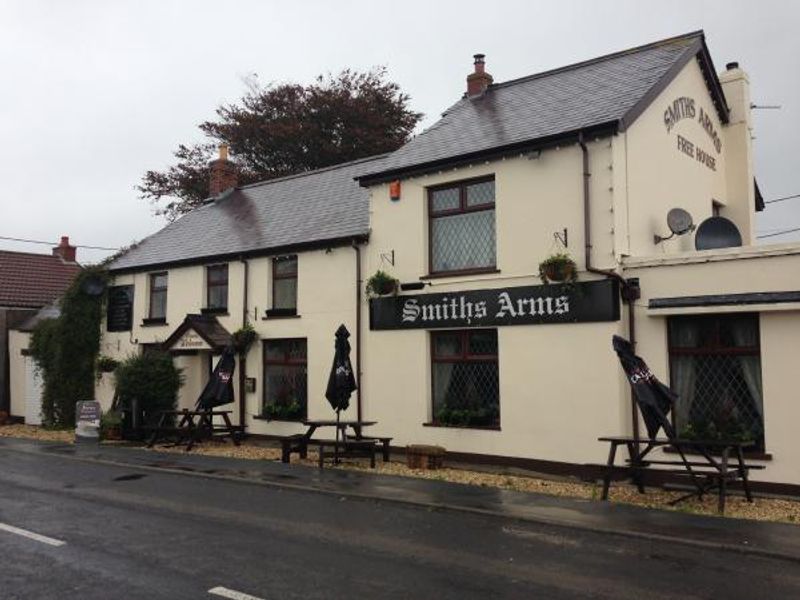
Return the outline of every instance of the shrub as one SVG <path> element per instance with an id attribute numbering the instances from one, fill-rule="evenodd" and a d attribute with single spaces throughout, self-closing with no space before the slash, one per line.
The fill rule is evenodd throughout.
<path id="1" fill-rule="evenodd" d="M 146 354 L 132 356 L 123 361 L 115 371 L 116 393 L 121 407 L 130 408 L 133 400 L 138 399 L 140 408 L 144 413 L 144 426 L 149 427 L 157 426 L 161 411 L 176 409 L 178 391 L 183 382 L 181 371 L 175 367 L 169 354 L 161 352 L 150 352 Z"/>
<path id="2" fill-rule="evenodd" d="M 100 346 L 100 327 L 105 294 L 91 295 L 85 292 L 87 280 L 107 281 L 107 272 L 101 267 L 91 267 L 80 272 L 65 292 L 60 303 L 61 314 L 58 318 L 42 320 L 33 331 L 30 348 L 42 378 L 42 412 L 44 426 L 56 428 L 69 428 L 75 425 L 75 402 L 94 399 L 95 365 Z"/>

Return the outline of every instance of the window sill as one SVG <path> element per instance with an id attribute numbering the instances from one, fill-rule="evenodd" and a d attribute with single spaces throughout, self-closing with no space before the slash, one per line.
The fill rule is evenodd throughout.
<path id="1" fill-rule="evenodd" d="M 269 422 L 292 423 L 303 424 L 306 418 L 294 419 L 286 419 L 272 418 L 262 415 L 253 415 L 252 419 L 265 421 Z"/>
<path id="2" fill-rule="evenodd" d="M 493 267 L 491 268 L 470 269 L 458 271 L 438 272 L 430 273 L 419 278 L 420 280 L 424 280 L 444 278 L 456 278 L 466 276 L 485 274 L 497 274 L 501 272 L 499 269 Z"/>
<path id="3" fill-rule="evenodd" d="M 141 327 L 149 327 L 164 326 L 168 325 L 165 318 L 146 318 L 142 320 Z"/>
<path id="4" fill-rule="evenodd" d="M 501 431 L 501 426 L 476 426 L 454 425 L 449 425 L 431 422 L 427 422 L 422 424 L 425 427 L 430 427 L 448 429 L 461 429 L 474 430 L 497 431 Z"/>
<path id="5" fill-rule="evenodd" d="M 756 460 L 769 461 L 773 460 L 773 454 L 756 450 L 752 451 L 745 450 L 743 452 L 744 460 Z M 676 449 L 669 447 L 664 447 L 664 453 L 673 454 L 679 454 Z M 701 453 L 693 450 L 684 450 L 684 454 L 695 455 L 701 455 Z M 717 451 L 709 451 L 709 454 L 713 456 L 719 456 L 722 454 Z M 735 455 L 729 455 L 729 460 L 735 460 Z"/>
<path id="6" fill-rule="evenodd" d="M 300 316 L 295 309 L 269 309 L 265 311 L 265 314 L 262 319 L 291 318 L 300 318 Z"/>
<path id="7" fill-rule="evenodd" d="M 225 316 L 229 315 L 228 308 L 226 307 L 214 307 L 212 308 L 202 308 L 200 312 L 204 315 L 212 315 Z"/>

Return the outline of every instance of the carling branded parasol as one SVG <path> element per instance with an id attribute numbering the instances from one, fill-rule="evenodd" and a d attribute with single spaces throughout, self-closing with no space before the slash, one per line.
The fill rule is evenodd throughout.
<path id="1" fill-rule="evenodd" d="M 235 369 L 235 358 L 233 349 L 229 346 L 223 352 L 208 382 L 197 401 L 196 408 L 209 410 L 215 407 L 234 402 L 233 376 Z"/>
<path id="2" fill-rule="evenodd" d="M 668 438 L 675 438 L 675 432 L 667 416 L 678 397 L 672 390 L 658 380 L 649 369 L 644 360 L 635 354 L 630 342 L 619 336 L 614 335 L 613 340 L 613 348 L 618 355 L 626 375 L 630 383 L 651 440 L 656 438 L 659 429 L 663 428 Z"/>
<path id="3" fill-rule="evenodd" d="M 348 339 L 350 335 L 346 327 L 342 323 L 335 333 L 335 354 L 326 390 L 326 397 L 339 418 L 340 411 L 348 409 L 350 396 L 357 388 L 355 379 L 350 359 L 350 345 Z"/>

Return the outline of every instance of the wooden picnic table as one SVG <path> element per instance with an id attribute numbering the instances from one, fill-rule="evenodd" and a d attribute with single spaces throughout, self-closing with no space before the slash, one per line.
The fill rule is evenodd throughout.
<path id="1" fill-rule="evenodd" d="M 718 503 L 718 511 L 723 514 L 728 482 L 740 479 L 748 502 L 752 502 L 748 476 L 748 470 L 764 467 L 745 463 L 744 450 L 754 445 L 753 441 L 719 440 L 701 440 L 674 438 L 670 439 L 637 438 L 622 436 L 598 437 L 600 442 L 608 442 L 610 446 L 603 482 L 602 500 L 607 500 L 612 475 L 615 470 L 622 469 L 629 471 L 640 493 L 645 493 L 642 473 L 653 466 L 665 466 L 682 467 L 667 472 L 687 475 L 695 488 L 693 492 L 670 502 L 675 504 L 690 497 L 696 496 L 700 498 L 706 493 L 717 487 L 719 496 Z M 647 456 L 656 448 L 672 448 L 682 460 L 651 459 Z M 626 467 L 616 467 L 615 462 L 617 449 L 621 445 L 627 447 L 628 457 Z M 687 460 L 686 454 L 700 457 L 696 460 Z M 731 457 L 735 461 L 731 466 Z"/>
<path id="2" fill-rule="evenodd" d="M 317 429 L 331 427 L 336 428 L 335 457 L 338 461 L 338 451 L 340 443 L 344 449 L 348 436 L 346 431 L 350 428 L 353 432 L 352 438 L 356 442 L 366 441 L 363 435 L 363 428 L 377 424 L 376 421 L 342 420 L 338 421 L 334 419 L 316 420 L 306 419 L 301 422 L 307 428 L 305 432 L 281 437 L 279 438 L 282 446 L 282 462 L 289 463 L 292 451 L 298 453 L 301 458 L 307 458 L 308 443 L 321 443 L 325 440 L 316 440 L 312 438 Z"/>
<path id="3" fill-rule="evenodd" d="M 176 438 L 175 446 L 185 441 L 187 442 L 186 451 L 190 451 L 195 443 L 204 438 L 211 438 L 216 433 L 220 433 L 224 436 L 228 436 L 237 447 L 240 443 L 239 436 L 242 427 L 232 425 L 229 415 L 233 412 L 231 411 L 195 410 L 182 409 L 176 410 L 162 411 L 158 424 L 153 433 L 147 447 L 152 447 L 161 439 L 171 436 Z M 222 417 L 223 425 L 215 425 L 213 421 L 214 417 Z M 167 425 L 171 417 L 179 419 L 175 426 Z"/>

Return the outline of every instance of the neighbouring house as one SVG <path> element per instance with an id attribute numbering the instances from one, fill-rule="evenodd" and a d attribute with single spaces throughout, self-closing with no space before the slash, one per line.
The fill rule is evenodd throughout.
<path id="1" fill-rule="evenodd" d="M 33 318 L 40 310 L 53 304 L 65 291 L 81 268 L 76 261 L 76 247 L 70 245 L 68 236 L 62 236 L 58 246 L 54 247 L 51 255 L 0 250 L 0 410 L 6 411 L 14 418 L 22 419 L 25 415 L 24 391 L 16 395 L 12 393 L 12 378 L 26 372 L 23 364 L 21 372 L 16 365 L 21 359 L 19 353 L 23 348 L 10 348 L 11 332 Z M 14 386 L 15 391 L 23 390 L 18 386 Z"/>
<path id="2" fill-rule="evenodd" d="M 752 460 L 767 467 L 753 476 L 764 489 L 800 488 L 800 449 L 792 429 L 800 414 L 792 384 L 800 318 L 800 245 L 757 246 L 754 231 L 756 212 L 765 208 L 753 175 L 749 78 L 736 62 L 717 73 L 700 31 L 510 81 L 495 84 L 479 54 L 458 100 L 429 128 L 392 154 L 241 188 L 224 154 L 213 165 L 209 202 L 152 236 L 110 265 L 114 280 L 103 352 L 119 356 L 158 345 L 172 352 L 188 376 L 180 404 L 191 405 L 208 377 L 212 357 L 228 342 L 231 332 L 249 320 L 260 336 L 240 366 L 236 412 L 250 433 L 273 435 L 301 432 L 300 418 L 332 415 L 323 394 L 338 323 L 349 327 L 360 387 L 347 414 L 377 421 L 380 434 L 394 437 L 394 444 L 431 443 L 477 459 L 574 474 L 606 457 L 598 436 L 630 433 L 641 427 L 632 415 L 630 391 L 611 346 L 612 334 L 630 337 L 657 375 L 682 394 L 672 418 L 679 432 L 712 428 L 754 440 Z M 538 263 L 557 250 L 571 254 L 580 280 L 569 286 L 540 284 Z M 367 300 L 364 281 L 381 269 L 401 282 L 396 295 Z M 295 413 L 276 411 L 274 406 L 297 406 Z"/>

